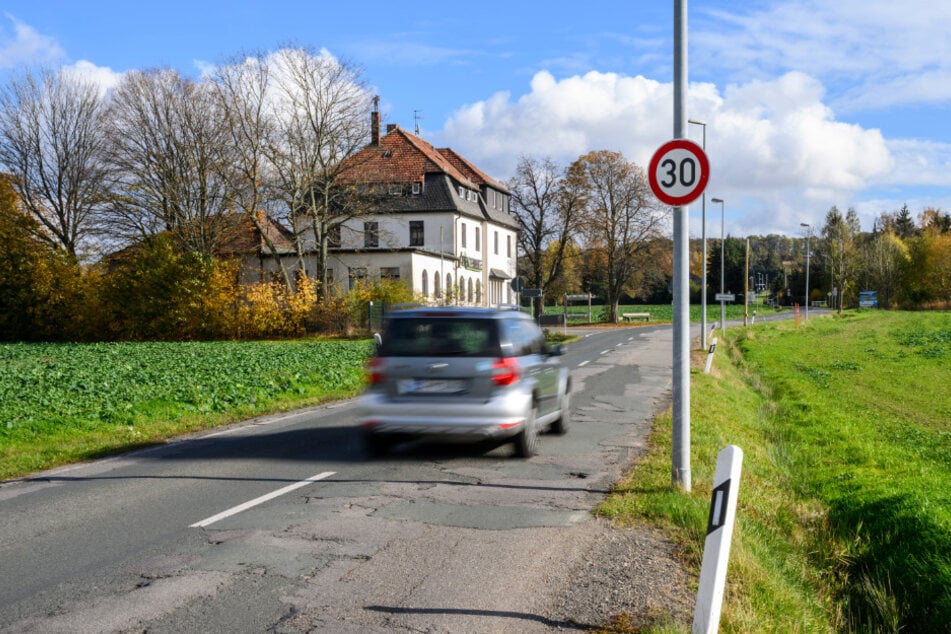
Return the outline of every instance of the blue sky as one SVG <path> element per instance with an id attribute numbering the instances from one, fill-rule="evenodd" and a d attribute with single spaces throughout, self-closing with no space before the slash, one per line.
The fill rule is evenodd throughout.
<path id="1" fill-rule="evenodd" d="M 509 178 L 519 154 L 550 156 L 564 165 L 590 150 L 615 149 L 645 168 L 655 148 L 672 137 L 672 1 L 594 0 L 581 9 L 578 2 L 483 2 L 463 5 L 425 0 L 409 2 L 170 1 L 160 3 L 6 0 L 0 12 L 0 79 L 21 66 L 76 66 L 110 84 L 128 70 L 167 66 L 197 77 L 210 66 L 242 52 L 272 51 L 290 43 L 322 49 L 361 68 L 365 82 L 380 96 L 384 120 L 413 130 L 418 110 L 421 136 L 440 147 L 451 146 L 501 181 Z M 830 206 L 857 208 L 866 230 L 881 211 L 894 211 L 906 203 L 916 215 L 928 206 L 951 210 L 951 2 L 928 0 L 744 0 L 689 0 L 689 118 L 705 120 L 712 173 L 707 193 L 725 199 L 727 232 L 736 235 L 775 232 L 801 236 L 800 221 L 819 225 Z M 700 235 L 700 202 L 691 205 L 691 234 Z M 719 235 L 719 208 L 707 209 L 714 216 L 709 234 Z M 691 126 L 691 137 L 700 142 L 701 127 Z"/>

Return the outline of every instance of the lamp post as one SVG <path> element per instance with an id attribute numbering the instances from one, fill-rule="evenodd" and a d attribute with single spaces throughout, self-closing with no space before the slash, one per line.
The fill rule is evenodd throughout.
<path id="1" fill-rule="evenodd" d="M 809 304 L 810 296 L 809 281 L 810 259 L 811 254 L 810 249 L 811 225 L 807 223 L 800 223 L 801 226 L 807 229 L 806 256 L 806 282 L 805 313 L 805 319 L 807 322 L 809 315 Z"/>
<path id="2" fill-rule="evenodd" d="M 707 349 L 707 257 L 706 231 L 705 191 L 702 195 L 702 271 L 701 314 L 701 348 L 705 350 Z M 706 123 L 701 121 L 690 119 L 688 122 L 702 127 L 702 148 L 705 152 L 706 134 Z"/>
<path id="3" fill-rule="evenodd" d="M 711 203 L 719 203 L 721 207 L 721 278 L 720 291 L 721 295 L 725 293 L 725 230 L 725 223 L 724 200 L 719 198 L 712 198 Z M 721 299 L 721 315 L 720 324 L 721 332 L 725 332 L 725 301 Z"/>

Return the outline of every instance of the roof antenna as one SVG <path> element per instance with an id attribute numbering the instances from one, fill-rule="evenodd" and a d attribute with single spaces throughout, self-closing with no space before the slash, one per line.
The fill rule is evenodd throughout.
<path id="1" fill-rule="evenodd" d="M 416 137 L 420 135 L 420 131 L 419 122 L 422 117 L 420 116 L 421 110 L 414 109 L 414 115 L 415 133 Z"/>

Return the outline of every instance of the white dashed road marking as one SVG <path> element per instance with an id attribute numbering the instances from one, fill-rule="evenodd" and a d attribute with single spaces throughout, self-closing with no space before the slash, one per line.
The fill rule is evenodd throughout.
<path id="1" fill-rule="evenodd" d="M 307 485 L 313 482 L 327 478 L 335 474 L 335 472 L 323 472 L 301 481 L 264 495 L 222 512 L 189 526 L 191 528 L 204 527 L 253 507 Z"/>

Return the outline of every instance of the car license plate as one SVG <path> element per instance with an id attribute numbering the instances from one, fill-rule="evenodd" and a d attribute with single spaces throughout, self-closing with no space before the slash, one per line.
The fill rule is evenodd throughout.
<path id="1" fill-rule="evenodd" d="M 407 380 L 399 382 L 399 390 L 400 394 L 430 394 L 447 395 L 458 394 L 465 391 L 466 387 L 466 383 L 462 380 L 442 379 L 417 379 L 415 380 Z"/>

